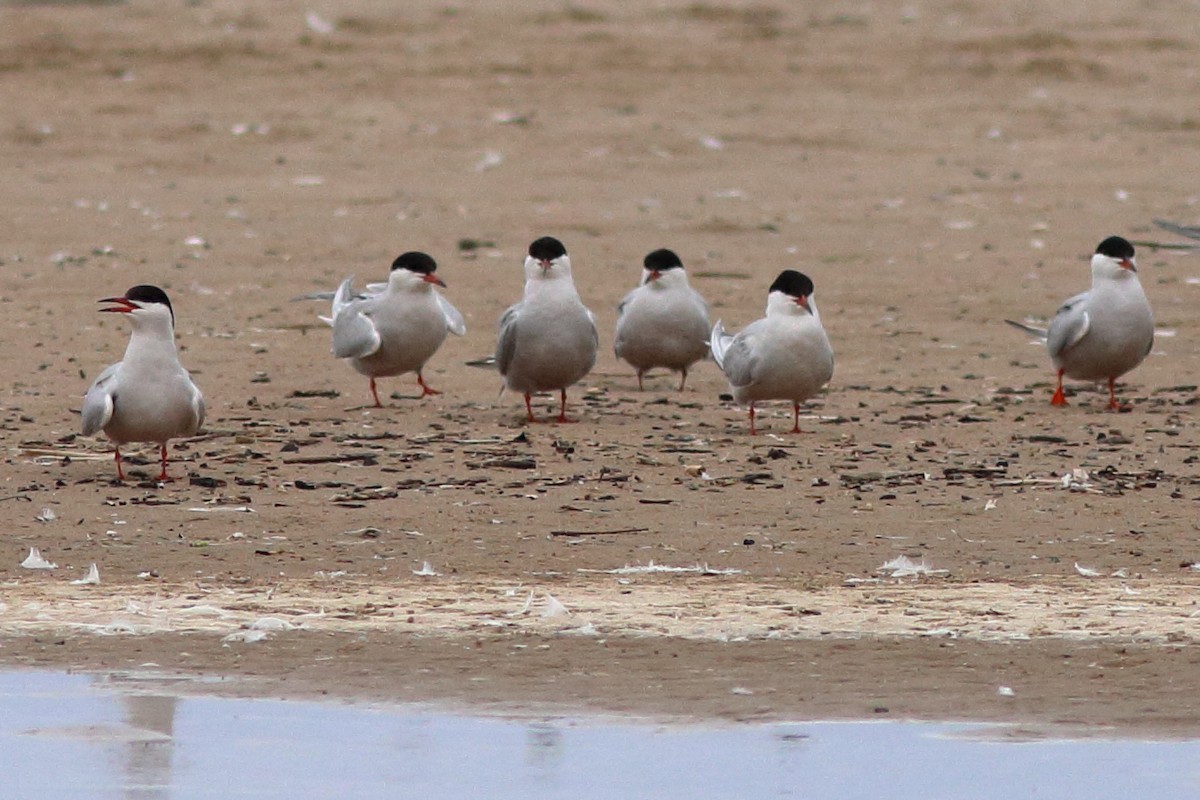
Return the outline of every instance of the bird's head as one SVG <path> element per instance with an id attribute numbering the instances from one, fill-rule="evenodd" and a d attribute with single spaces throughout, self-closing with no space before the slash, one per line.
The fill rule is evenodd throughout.
<path id="1" fill-rule="evenodd" d="M 138 285 L 131 288 L 122 296 L 101 299 L 97 302 L 111 304 L 111 307 L 99 309 L 103 312 L 128 314 L 137 326 L 141 321 L 158 320 L 165 320 L 173 326 L 174 322 L 173 310 L 167 294 L 159 287 L 152 285 Z"/>
<path id="2" fill-rule="evenodd" d="M 531 243 L 525 263 L 526 279 L 560 277 L 564 275 L 570 276 L 570 261 L 564 246 L 557 238 L 547 236 L 538 239 Z"/>
<path id="3" fill-rule="evenodd" d="M 784 270 L 779 275 L 769 288 L 767 310 L 768 315 L 775 313 L 794 313 L 816 315 L 815 304 L 813 297 L 814 285 L 810 278 L 796 270 Z"/>
<path id="4" fill-rule="evenodd" d="M 682 263 L 678 255 L 668 249 L 659 249 L 648 254 L 644 260 L 643 285 L 650 285 L 657 288 L 664 288 L 682 282 L 686 282 L 686 277 Z"/>
<path id="5" fill-rule="evenodd" d="M 428 290 L 435 286 L 445 287 L 446 285 L 435 273 L 438 265 L 431 256 L 422 252 L 412 251 L 401 254 L 394 260 L 389 275 L 389 285 L 394 289 L 415 289 Z"/>
<path id="6" fill-rule="evenodd" d="M 1120 279 L 1124 279 L 1136 275 L 1137 270 L 1133 245 L 1125 239 L 1119 236 L 1110 236 L 1101 242 L 1097 247 L 1091 261 L 1091 265 L 1093 276 Z"/>

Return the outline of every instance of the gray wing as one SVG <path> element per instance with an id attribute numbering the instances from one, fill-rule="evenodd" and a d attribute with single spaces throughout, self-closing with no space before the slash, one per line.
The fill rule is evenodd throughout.
<path id="1" fill-rule="evenodd" d="M 718 319 L 712 329 L 709 342 L 712 355 L 719 368 L 724 369 L 724 362 L 726 354 L 735 337 L 726 333 L 723 327 L 722 320 Z"/>
<path id="2" fill-rule="evenodd" d="M 759 359 L 754 350 L 754 337 L 753 324 L 735 336 L 724 351 L 721 366 L 730 383 L 734 387 L 740 387 L 752 384 Z"/>
<path id="3" fill-rule="evenodd" d="M 613 350 L 617 358 L 621 358 L 624 339 L 622 335 L 622 322 L 626 307 L 631 301 L 638 289 L 629 292 L 621 301 L 617 307 L 617 319 L 614 332 Z"/>
<path id="4" fill-rule="evenodd" d="M 1155 218 L 1154 223 L 1160 227 L 1171 232 L 1193 239 L 1200 239 L 1200 227 L 1186 226 Z"/>
<path id="5" fill-rule="evenodd" d="M 364 299 L 381 294 L 385 291 L 388 285 L 387 283 L 371 283 L 366 285 L 365 289 L 359 293 L 355 293 L 351 299 Z M 320 291 L 299 295 L 291 298 L 292 302 L 319 300 L 324 300 L 328 301 L 333 299 L 337 293 L 336 291 Z"/>
<path id="6" fill-rule="evenodd" d="M 382 339 L 369 315 L 369 300 L 355 299 L 351 283 L 353 278 L 347 278 L 339 287 L 332 300 L 333 354 L 339 358 L 366 357 L 378 351 Z"/>
<path id="7" fill-rule="evenodd" d="M 1069 298 L 1058 310 L 1047 331 L 1047 349 L 1052 358 L 1055 358 L 1080 341 L 1087 333 L 1090 326 L 1090 320 L 1087 310 L 1088 291 Z"/>
<path id="8" fill-rule="evenodd" d="M 458 336 L 464 336 L 467 331 L 465 320 L 462 315 L 441 293 L 433 291 L 440 309 L 446 322 L 447 330 L 451 333 Z"/>
<path id="9" fill-rule="evenodd" d="M 623 314 L 625 308 L 633 298 L 638 289 L 634 289 L 627 293 L 617 306 L 618 318 Z"/>
<path id="10" fill-rule="evenodd" d="M 368 315 L 353 307 L 338 314 L 333 321 L 333 353 L 337 358 L 365 357 L 377 352 L 381 344 L 381 338 L 373 322 Z"/>
<path id="11" fill-rule="evenodd" d="M 500 318 L 499 325 L 498 339 L 495 354 L 495 361 L 501 375 L 506 375 L 512 362 L 516 346 L 518 320 L 520 304 L 515 304 L 507 309 Z"/>
<path id="12" fill-rule="evenodd" d="M 112 417 L 114 406 L 115 373 L 120 366 L 120 361 L 106 368 L 92 384 L 85 396 L 81 411 L 81 431 L 84 436 L 93 436 L 102 430 Z"/>
<path id="13" fill-rule="evenodd" d="M 196 422 L 195 427 L 197 431 L 202 427 L 205 419 L 205 406 L 202 394 L 197 386 L 192 381 L 192 399 L 191 404 L 194 417 Z"/>
<path id="14" fill-rule="evenodd" d="M 598 349 L 599 343 L 599 338 L 597 325 L 595 316 L 591 310 L 585 307 L 584 309 L 586 313 L 591 326 L 591 331 L 593 339 L 593 347 Z"/>
<path id="15" fill-rule="evenodd" d="M 1048 333 L 1047 329 L 1021 322 L 1005 319 L 1004 322 L 1017 329 L 1034 336 L 1044 341 L 1047 339 Z"/>

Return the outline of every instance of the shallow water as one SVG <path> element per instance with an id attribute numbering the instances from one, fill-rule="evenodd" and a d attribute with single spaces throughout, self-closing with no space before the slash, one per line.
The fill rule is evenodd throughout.
<path id="1" fill-rule="evenodd" d="M 168 683 L 29 671 L 0 673 L 0 797 L 21 800 L 73 798 L 159 800 L 201 798 L 587 798 L 989 798 L 1044 797 L 1131 798 L 1192 798 L 1200 794 L 1200 741 L 1066 740 L 1010 741 L 1005 727 L 940 723 L 836 722 L 723 726 L 679 726 L 581 716 L 528 719 L 476 717 L 427 709 L 173 695 Z"/>

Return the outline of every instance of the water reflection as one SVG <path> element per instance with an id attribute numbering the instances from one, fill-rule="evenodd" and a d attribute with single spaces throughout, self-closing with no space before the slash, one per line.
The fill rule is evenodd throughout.
<path id="1" fill-rule="evenodd" d="M 127 695 L 119 698 L 120 705 L 124 708 L 125 725 L 132 731 L 144 731 L 158 736 L 131 737 L 122 750 L 123 780 L 126 800 L 170 800 L 172 781 L 171 769 L 173 752 L 175 716 L 179 701 L 177 697 L 150 695 Z"/>
<path id="2" fill-rule="evenodd" d="M 1106 740 L 1021 742 L 961 735 L 975 726 L 925 723 L 807 723 L 714 727 L 654 725 L 584 718 L 517 720 L 471 717 L 420 710 L 173 695 L 134 681 L 134 691 L 103 679 L 50 673 L 0 672 L 0 799 L 187 800 L 194 798 L 322 798 L 373 797 L 466 798 L 656 798 L 765 798 L 770 797 L 907 798 L 946 797 L 996 800 L 1034 796 L 1070 796 L 1101 800 L 1133 797 L 1194 798 L 1200 791 L 1200 743 Z"/>

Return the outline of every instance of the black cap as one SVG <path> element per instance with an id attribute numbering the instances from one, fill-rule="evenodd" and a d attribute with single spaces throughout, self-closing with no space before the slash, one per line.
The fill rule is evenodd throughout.
<path id="1" fill-rule="evenodd" d="M 1104 255 L 1117 260 L 1132 259 L 1135 253 L 1133 245 L 1125 239 L 1119 236 L 1110 236 L 1101 242 L 1096 249 L 1096 253 Z"/>
<path id="2" fill-rule="evenodd" d="M 433 274 L 436 270 L 437 266 L 433 258 L 425 253 L 417 251 L 410 251 L 402 254 L 395 259 L 390 270 L 405 269 L 418 274 L 427 275 Z"/>
<path id="3" fill-rule="evenodd" d="M 172 323 L 174 319 L 173 308 L 165 291 L 155 285 L 138 285 L 129 289 L 124 295 L 125 299 L 142 304 L 157 303 L 165 305 L 171 313 Z"/>
<path id="4" fill-rule="evenodd" d="M 814 289 L 813 283 L 806 275 L 794 270 L 785 270 L 779 274 L 770 287 L 769 292 L 781 291 L 795 298 L 810 296 Z"/>
<path id="5" fill-rule="evenodd" d="M 557 238 L 546 236 L 538 239 L 531 243 L 528 253 L 529 256 L 540 261 L 550 261 L 567 254 L 564 246 Z"/>
<path id="6" fill-rule="evenodd" d="M 644 269 L 660 272 L 666 271 L 672 269 L 682 269 L 683 265 L 677 254 L 668 249 L 658 249 L 648 254 L 644 260 Z"/>

